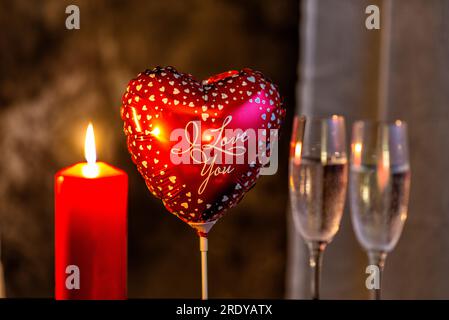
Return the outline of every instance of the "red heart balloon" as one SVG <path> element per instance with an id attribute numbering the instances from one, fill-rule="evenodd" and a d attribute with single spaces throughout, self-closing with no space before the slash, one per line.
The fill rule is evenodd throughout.
<path id="1" fill-rule="evenodd" d="M 131 80 L 123 96 L 121 112 L 129 151 L 149 189 L 155 196 L 161 199 L 168 210 L 190 225 L 214 222 L 222 216 L 227 209 L 237 204 L 257 180 L 262 163 L 259 158 L 250 160 L 250 150 L 259 154 L 264 152 L 269 155 L 270 138 L 266 133 L 269 129 L 278 130 L 285 115 L 277 88 L 259 72 L 247 69 L 222 73 L 200 82 L 188 74 L 179 73 L 173 67 L 157 68 L 139 74 L 135 79 Z M 256 150 L 249 146 L 255 138 L 259 139 Z M 237 161 L 237 156 L 247 157 L 246 161 Z M 255 137 L 247 132 L 259 133 Z M 266 140 L 261 139 L 261 131 Z"/>

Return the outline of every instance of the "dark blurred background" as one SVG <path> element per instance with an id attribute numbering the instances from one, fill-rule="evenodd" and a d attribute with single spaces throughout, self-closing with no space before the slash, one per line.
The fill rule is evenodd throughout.
<path id="1" fill-rule="evenodd" d="M 283 298 L 285 291 L 287 180 L 287 146 L 294 101 L 298 54 L 298 26 L 300 5 L 298 1 L 256 0 L 120 1 L 0 0 L 0 148 L 2 152 L 0 163 L 0 220 L 2 243 L 2 256 L 8 297 L 48 297 L 53 295 L 53 222 L 53 176 L 59 169 L 84 160 L 83 148 L 85 128 L 90 120 L 94 123 L 98 158 L 124 169 L 129 175 L 129 298 L 198 297 L 200 292 L 200 264 L 197 238 L 193 230 L 165 210 L 161 202 L 150 194 L 128 155 L 119 112 L 121 96 L 129 80 L 145 69 L 160 65 L 174 65 L 179 71 L 190 73 L 199 79 L 227 70 L 248 67 L 261 71 L 279 85 L 288 112 L 278 174 L 274 176 L 263 176 L 253 190 L 217 224 L 210 235 L 210 297 Z M 65 7 L 74 3 L 80 7 L 81 30 L 66 30 L 65 25 Z"/>

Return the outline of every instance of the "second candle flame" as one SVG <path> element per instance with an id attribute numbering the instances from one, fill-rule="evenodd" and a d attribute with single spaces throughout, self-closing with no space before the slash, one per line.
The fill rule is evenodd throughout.
<path id="1" fill-rule="evenodd" d="M 301 155 L 302 147 L 302 143 L 298 141 L 295 145 L 294 156 L 294 164 L 296 165 L 300 165 L 301 161 Z"/>

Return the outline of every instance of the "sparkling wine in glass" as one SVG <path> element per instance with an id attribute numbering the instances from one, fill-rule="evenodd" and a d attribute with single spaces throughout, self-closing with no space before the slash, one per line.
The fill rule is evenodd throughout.
<path id="1" fill-rule="evenodd" d="M 405 122 L 399 121 L 389 124 L 379 122 L 359 121 L 353 124 L 351 151 L 350 178 L 350 202 L 352 222 L 357 238 L 364 250 L 368 253 L 370 264 L 378 267 L 379 273 L 379 285 L 387 253 L 392 251 L 399 239 L 407 216 L 410 182 L 410 170 L 407 140 L 407 128 Z M 372 299 L 380 299 L 380 284 L 378 288 L 372 289 L 371 294 Z"/>
<path id="2" fill-rule="evenodd" d="M 310 265 L 312 272 L 311 286 L 313 299 L 319 299 L 320 273 L 323 252 L 327 244 L 331 242 L 338 230 L 344 208 L 347 185 L 347 165 L 344 118 L 340 116 L 332 116 L 331 118 L 321 119 L 315 118 L 295 117 L 291 146 L 289 170 L 289 180 L 290 198 L 294 224 L 296 228 L 309 247 L 310 253 Z"/>

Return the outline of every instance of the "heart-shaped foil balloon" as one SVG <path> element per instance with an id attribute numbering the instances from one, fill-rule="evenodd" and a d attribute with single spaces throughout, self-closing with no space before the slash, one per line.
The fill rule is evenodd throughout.
<path id="1" fill-rule="evenodd" d="M 168 210 L 198 230 L 203 237 L 208 230 L 196 226 L 206 224 L 211 225 L 223 215 L 225 211 L 238 203 L 249 189 L 254 186 L 262 166 L 266 165 L 270 152 L 270 140 L 277 139 L 277 131 L 280 127 L 285 114 L 277 88 L 259 72 L 248 69 L 227 72 L 211 77 L 207 80 L 199 82 L 190 75 L 177 72 L 173 67 L 157 67 L 139 74 L 135 79 L 131 80 L 123 96 L 121 114 L 127 139 L 128 148 L 133 160 L 151 192 L 157 197 L 161 199 Z"/>

